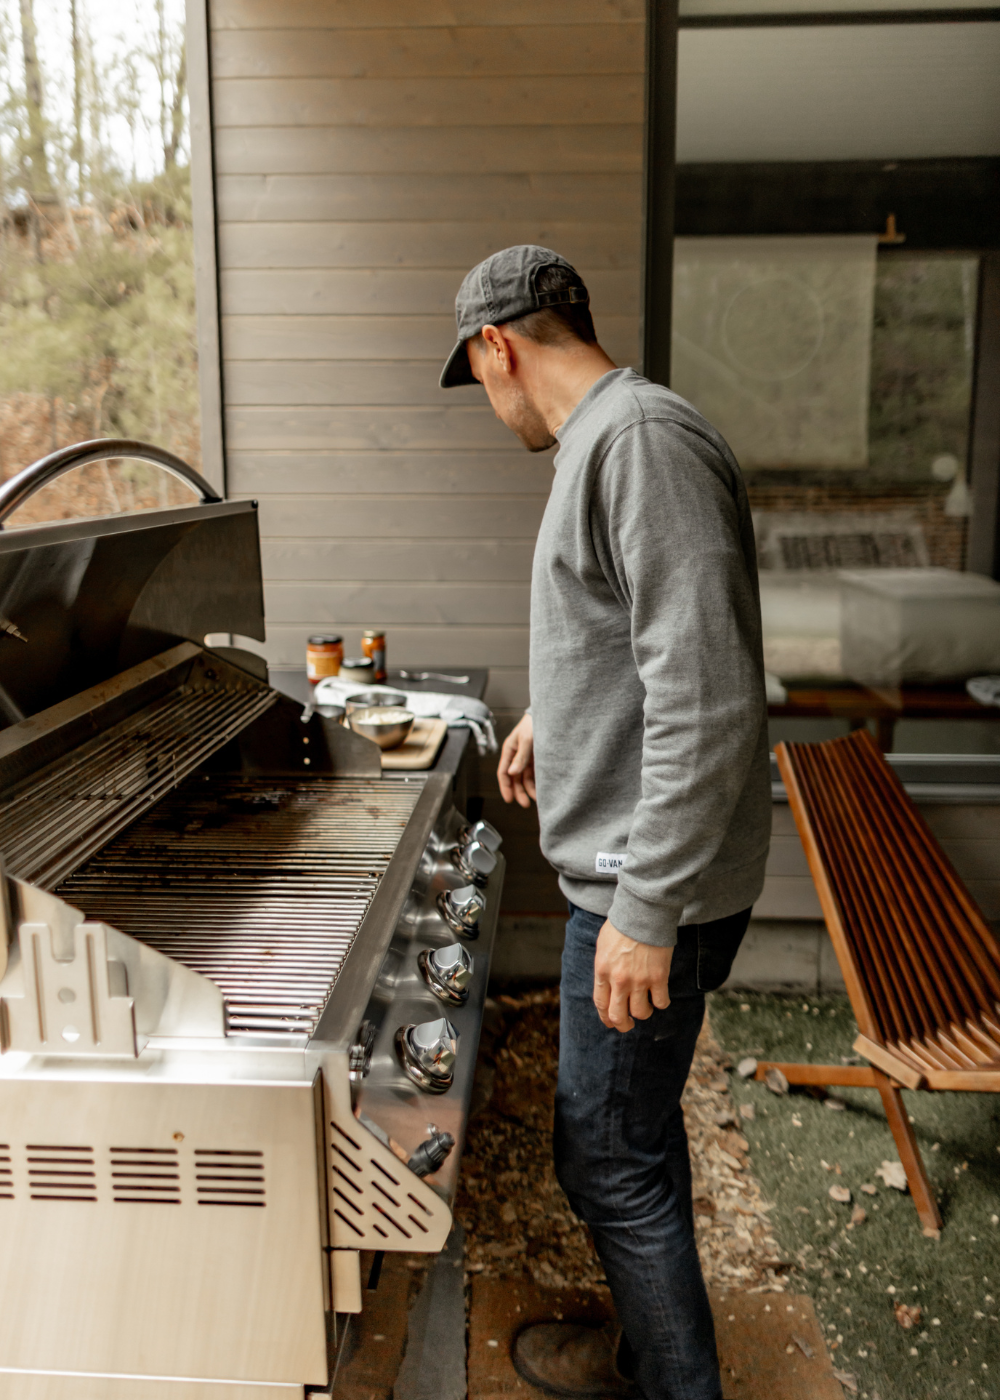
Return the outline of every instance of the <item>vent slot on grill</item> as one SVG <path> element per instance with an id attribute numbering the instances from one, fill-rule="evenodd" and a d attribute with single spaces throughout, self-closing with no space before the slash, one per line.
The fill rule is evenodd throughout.
<path id="1" fill-rule="evenodd" d="M 263 1152 L 255 1150 L 244 1151 L 195 1149 L 195 1171 L 198 1205 L 214 1206 L 264 1207 L 266 1203 Z"/>
<path id="2" fill-rule="evenodd" d="M 431 1211 L 402 1185 L 402 1171 L 397 1175 L 382 1161 L 336 1123 L 332 1122 L 331 1158 L 333 1213 L 357 1241 L 370 1241 L 373 1234 L 386 1243 L 386 1247 L 405 1248 L 404 1242 L 430 1234 L 424 1217 L 430 1218 Z"/>
<path id="3" fill-rule="evenodd" d="M 180 1177 L 177 1149 L 111 1147 L 110 1152 L 110 1165 L 113 1200 L 120 1203 L 181 1204 Z"/>
<path id="4" fill-rule="evenodd" d="M 93 1147 L 27 1144 L 27 1155 L 29 1194 L 32 1200 L 52 1200 L 97 1202 L 97 1187 Z"/>
<path id="5" fill-rule="evenodd" d="M 0 1199 L 14 1199 L 12 1163 L 9 1144 L 0 1144 Z"/>

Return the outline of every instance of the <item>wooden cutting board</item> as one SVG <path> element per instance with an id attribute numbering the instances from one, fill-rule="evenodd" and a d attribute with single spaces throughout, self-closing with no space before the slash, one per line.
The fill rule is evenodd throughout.
<path id="1" fill-rule="evenodd" d="M 436 759 L 448 729 L 447 721 L 439 718 L 431 719 L 417 718 L 405 742 L 396 748 L 382 752 L 381 759 L 383 769 L 400 770 L 424 770 L 430 768 Z"/>

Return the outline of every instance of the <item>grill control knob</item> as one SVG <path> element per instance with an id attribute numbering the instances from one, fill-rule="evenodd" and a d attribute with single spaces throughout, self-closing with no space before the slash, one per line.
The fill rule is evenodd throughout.
<path id="1" fill-rule="evenodd" d="M 484 888 L 497 865 L 497 856 L 478 840 L 471 840 L 466 845 L 454 848 L 452 859 L 453 863 L 462 875 L 476 885 Z"/>
<path id="2" fill-rule="evenodd" d="M 459 889 L 445 891 L 438 895 L 437 903 L 439 911 L 450 929 L 461 936 L 468 938 L 478 938 L 478 922 L 485 908 L 485 898 L 472 884 Z"/>
<path id="3" fill-rule="evenodd" d="M 463 846 L 472 841 L 477 841 L 494 855 L 499 849 L 503 841 L 501 834 L 488 822 L 484 820 L 479 820 L 463 831 L 459 842 Z"/>
<path id="4" fill-rule="evenodd" d="M 442 1000 L 455 1005 L 463 1004 L 467 1000 L 474 969 L 474 961 L 462 945 L 457 943 L 437 950 L 423 950 L 418 957 L 418 964 L 421 972 L 430 989 Z"/>
<path id="5" fill-rule="evenodd" d="M 414 1025 L 401 1026 L 396 1032 L 395 1047 L 400 1064 L 407 1076 L 424 1091 L 437 1094 L 445 1092 L 453 1083 L 459 1033 L 446 1017 L 437 1020 Z"/>

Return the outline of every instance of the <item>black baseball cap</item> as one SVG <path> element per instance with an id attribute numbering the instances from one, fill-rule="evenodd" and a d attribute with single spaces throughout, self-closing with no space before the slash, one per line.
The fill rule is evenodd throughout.
<path id="1" fill-rule="evenodd" d="M 439 382 L 441 389 L 476 383 L 468 358 L 466 342 L 488 324 L 501 325 L 555 304 L 589 304 L 589 294 L 580 276 L 569 263 L 552 250 L 535 245 L 518 245 L 495 253 L 471 270 L 464 278 L 456 298 L 456 315 L 458 340 L 443 369 Z M 573 279 L 572 284 L 556 291 L 538 293 L 536 286 L 538 274 L 549 266 L 565 269 Z"/>

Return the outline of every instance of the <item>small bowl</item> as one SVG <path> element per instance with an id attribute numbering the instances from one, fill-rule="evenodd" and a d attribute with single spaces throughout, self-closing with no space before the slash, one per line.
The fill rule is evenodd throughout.
<path id="1" fill-rule="evenodd" d="M 373 684 L 375 677 L 375 668 L 372 658 L 347 658 L 342 662 L 338 674 L 340 679 L 345 682 L 353 682 L 361 686 Z"/>
<path id="2" fill-rule="evenodd" d="M 414 713 L 399 707 L 371 706 L 354 710 L 348 717 L 349 725 L 353 731 L 373 741 L 382 751 L 398 747 L 405 742 L 412 728 L 415 718 Z"/>
<path id="3" fill-rule="evenodd" d="M 345 698 L 344 705 L 347 716 L 356 710 L 366 708 L 391 706 L 405 708 L 406 695 L 392 690 L 366 690 Z"/>

